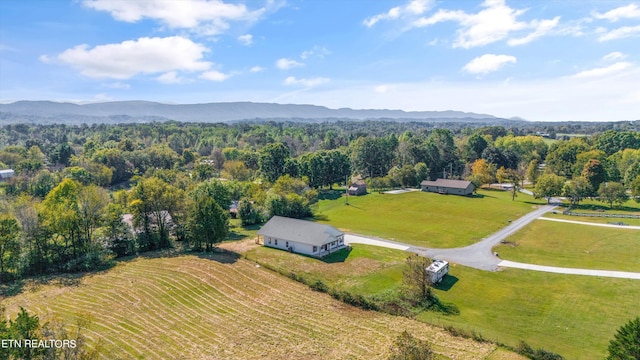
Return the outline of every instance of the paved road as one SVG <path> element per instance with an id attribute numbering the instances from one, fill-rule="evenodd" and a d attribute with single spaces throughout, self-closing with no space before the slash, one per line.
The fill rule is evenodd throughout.
<path id="1" fill-rule="evenodd" d="M 551 204 L 541 207 L 512 222 L 508 226 L 472 245 L 466 247 L 450 249 L 432 249 L 414 246 L 394 241 L 349 234 L 345 234 L 345 240 L 347 244 L 355 243 L 372 245 L 413 252 L 424 256 L 441 259 L 482 270 L 495 271 L 502 267 L 506 267 L 537 271 L 566 274 L 635 279 L 640 279 L 640 273 L 600 270 L 566 268 L 520 263 L 500 259 L 493 254 L 492 248 L 511 235 L 537 218 L 553 221 L 557 221 L 599 226 L 607 225 L 611 227 L 635 229 L 640 227 L 593 223 L 578 222 L 569 220 L 544 218 L 542 215 L 554 209 L 556 205 Z"/>
<path id="2" fill-rule="evenodd" d="M 581 275 L 594 276 L 618 278 L 635 279 L 640 280 L 640 273 L 626 272 L 617 271 L 599 270 L 568 268 L 545 266 L 521 263 L 504 260 L 499 263 L 499 266 L 504 267 L 517 268 L 521 269 L 557 273 L 564 274 Z"/>
<path id="3" fill-rule="evenodd" d="M 539 220 L 553 221 L 560 222 L 576 224 L 593 226 L 608 227 L 624 229 L 640 230 L 640 226 L 622 225 L 612 224 L 598 223 L 578 221 L 569 220 L 543 217 L 540 217 Z"/>
<path id="4" fill-rule="evenodd" d="M 352 243 L 366 244 L 391 248 L 413 252 L 428 257 L 442 259 L 477 269 L 493 271 L 497 270 L 501 259 L 493 255 L 492 248 L 500 243 L 500 242 L 543 214 L 550 211 L 555 208 L 555 205 L 547 205 L 539 208 L 512 222 L 506 227 L 474 244 L 466 247 L 449 249 L 433 249 L 425 248 L 388 240 L 371 238 L 358 235 L 345 234 L 345 241 L 347 244 Z"/>

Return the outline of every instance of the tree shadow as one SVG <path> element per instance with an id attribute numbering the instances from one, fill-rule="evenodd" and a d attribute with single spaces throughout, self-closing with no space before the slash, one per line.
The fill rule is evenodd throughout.
<path id="1" fill-rule="evenodd" d="M 447 274 L 442 280 L 442 281 L 432 287 L 436 289 L 443 291 L 449 291 L 459 280 L 458 278 L 449 274 Z"/>
<path id="2" fill-rule="evenodd" d="M 197 252 L 191 253 L 201 259 L 205 259 L 215 261 L 222 264 L 233 264 L 237 262 L 241 257 L 241 255 L 235 252 L 219 248 L 215 248 L 212 252 Z"/>
<path id="3" fill-rule="evenodd" d="M 342 197 L 342 196 L 344 192 L 339 190 L 323 190 L 319 192 L 318 197 L 319 200 L 336 200 Z"/>
<path id="4" fill-rule="evenodd" d="M 349 246 L 345 248 L 344 248 L 320 258 L 321 261 L 331 264 L 332 263 L 341 263 L 346 261 L 346 260 L 349 256 L 352 250 L 353 249 Z"/>
<path id="5" fill-rule="evenodd" d="M 0 297 L 11 297 L 16 296 L 28 289 L 36 289 L 41 286 L 50 285 L 61 287 L 76 287 L 80 285 L 80 280 L 85 276 L 101 273 L 109 269 L 105 269 L 88 272 L 78 273 L 67 273 L 51 275 L 43 275 L 36 277 L 21 279 L 16 280 L 10 283 L 6 283 L 0 284 Z"/>
<path id="6" fill-rule="evenodd" d="M 486 197 L 493 197 L 491 196 L 486 195 L 482 194 L 474 193 L 472 194 L 467 196 L 467 197 L 472 198 L 481 198 L 479 199 Z"/>
<path id="7" fill-rule="evenodd" d="M 224 240 L 241 240 L 247 238 L 247 235 L 241 232 L 233 230 L 239 227 L 236 227 L 234 229 L 230 229 L 229 233 L 226 239 Z M 253 224 L 255 225 L 241 226 L 240 227 L 241 228 L 250 231 L 258 230 L 261 228 L 261 224 Z"/>

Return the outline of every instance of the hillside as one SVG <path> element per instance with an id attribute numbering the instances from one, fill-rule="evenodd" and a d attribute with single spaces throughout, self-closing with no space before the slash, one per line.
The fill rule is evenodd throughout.
<path id="1" fill-rule="evenodd" d="M 225 122 L 246 120 L 269 119 L 303 121 L 337 119 L 363 120 L 372 119 L 415 121 L 510 121 L 490 115 L 453 111 L 431 111 L 409 112 L 398 110 L 356 110 L 348 108 L 332 109 L 322 106 L 243 102 L 210 103 L 196 104 L 167 104 L 143 101 L 129 101 L 93 103 L 83 105 L 45 101 L 19 101 L 9 104 L 0 104 L 0 122 L 5 123 L 25 122 L 34 123 L 94 123 L 141 122 L 173 120 L 187 122 Z"/>
<path id="2" fill-rule="evenodd" d="M 92 322 L 87 332 L 92 344 L 102 343 L 104 358 L 187 359 L 214 358 L 237 359 L 263 358 L 276 359 L 328 359 L 351 358 L 381 359 L 387 357 L 390 344 L 404 330 L 432 343 L 433 349 L 445 358 L 466 359 L 516 359 L 521 358 L 492 345 L 454 337 L 442 330 L 410 319 L 357 309 L 336 301 L 327 295 L 311 291 L 305 286 L 266 270 L 230 254 L 219 254 L 214 257 L 180 256 L 157 258 L 141 258 L 121 263 L 109 271 L 84 277 L 72 286 L 42 285 L 25 289 L 21 294 L 2 300 L 12 317 L 21 306 L 45 319 L 58 316 L 71 322 L 78 313 L 90 316 Z"/>

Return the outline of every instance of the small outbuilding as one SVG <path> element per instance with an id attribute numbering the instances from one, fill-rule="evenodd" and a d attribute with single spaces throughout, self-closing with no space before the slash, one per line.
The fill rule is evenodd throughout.
<path id="1" fill-rule="evenodd" d="M 4 170 L 0 170 L 0 181 L 4 181 L 15 176 L 15 171 L 12 169 L 2 169 Z"/>
<path id="2" fill-rule="evenodd" d="M 273 216 L 256 234 L 262 237 L 262 242 L 264 246 L 271 247 L 316 257 L 322 257 L 345 247 L 344 238 L 344 233 L 329 225 L 319 224 L 314 222 L 278 216 Z"/>
<path id="3" fill-rule="evenodd" d="M 449 270 L 449 262 L 442 260 L 433 260 L 431 265 L 425 269 L 426 275 L 429 279 L 432 284 L 435 284 L 441 281 L 448 272 Z"/>
<path id="4" fill-rule="evenodd" d="M 474 192 L 476 188 L 474 184 L 470 181 L 463 180 L 443 179 L 440 178 L 435 181 L 428 181 L 426 180 L 421 182 L 421 187 L 422 191 L 433 192 L 444 194 L 466 195 L 470 195 Z"/>
<path id="5" fill-rule="evenodd" d="M 352 184 L 348 189 L 348 194 L 354 196 L 364 195 L 367 193 L 367 189 L 366 184 L 364 181 L 353 182 Z"/>

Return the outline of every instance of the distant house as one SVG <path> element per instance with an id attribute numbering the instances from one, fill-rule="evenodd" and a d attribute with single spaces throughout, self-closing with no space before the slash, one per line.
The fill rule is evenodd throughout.
<path id="1" fill-rule="evenodd" d="M 442 260 L 434 260 L 430 266 L 425 269 L 426 273 L 431 283 L 435 284 L 441 281 L 444 276 L 448 273 L 449 269 L 449 262 Z"/>
<path id="2" fill-rule="evenodd" d="M 134 215 L 129 213 L 122 215 L 122 221 L 130 227 L 133 232 L 138 234 L 143 232 L 145 230 L 140 226 L 135 227 L 134 222 Z M 175 225 L 171 216 L 169 212 L 163 209 L 160 213 L 164 221 L 167 227 L 167 230 L 171 231 Z M 158 224 L 157 225 L 157 220 L 153 214 L 149 214 L 150 225 L 155 228 Z"/>
<path id="3" fill-rule="evenodd" d="M 344 233 L 331 226 L 308 221 L 278 216 L 274 216 L 257 232 L 258 236 L 262 236 L 264 246 L 281 249 L 302 254 L 318 257 L 322 257 L 345 247 L 344 238 Z"/>
<path id="4" fill-rule="evenodd" d="M 421 182 L 421 187 L 422 191 L 433 192 L 444 194 L 466 195 L 470 195 L 474 192 L 476 187 L 472 182 L 463 180 L 442 179 L 438 179 L 435 181 L 428 181 L 426 180 Z"/>
<path id="5" fill-rule="evenodd" d="M 0 181 L 4 181 L 15 176 L 15 171 L 12 169 L 2 169 L 4 170 L 0 170 Z"/>
<path id="6" fill-rule="evenodd" d="M 353 196 L 357 196 L 366 194 L 367 193 L 367 189 L 366 184 L 364 181 L 357 181 L 359 182 L 354 182 L 348 189 L 348 194 Z"/>
<path id="7" fill-rule="evenodd" d="M 230 205 L 229 208 L 229 213 L 232 219 L 233 217 L 233 219 L 237 218 L 238 211 L 238 207 L 239 201 L 235 200 L 233 200 Z"/>

